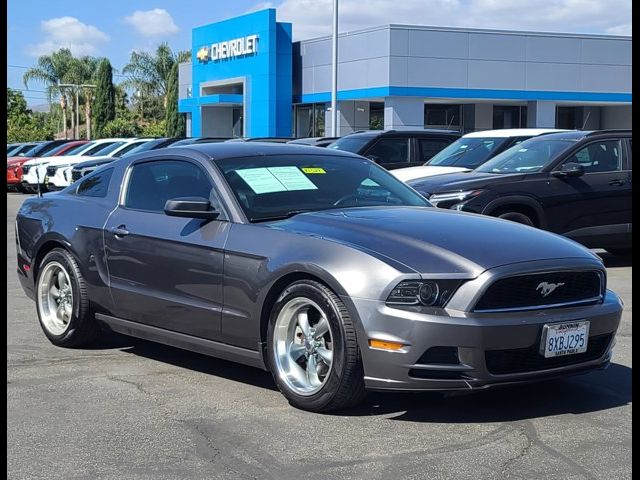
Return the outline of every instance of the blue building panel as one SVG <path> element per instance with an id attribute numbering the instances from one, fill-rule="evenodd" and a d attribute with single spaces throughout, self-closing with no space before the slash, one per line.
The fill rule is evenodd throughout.
<path id="1" fill-rule="evenodd" d="M 192 98 L 179 100 L 180 112 L 191 113 L 192 136 L 202 136 L 201 109 L 207 106 L 237 103 L 244 103 L 245 117 L 245 136 L 287 136 L 291 134 L 292 80 L 291 62 L 292 52 L 291 24 L 276 22 L 276 9 L 267 9 L 220 22 L 195 28 L 192 32 Z M 244 84 L 243 94 L 227 93 L 202 95 L 202 85 L 220 82 L 218 88 L 226 81 Z"/>

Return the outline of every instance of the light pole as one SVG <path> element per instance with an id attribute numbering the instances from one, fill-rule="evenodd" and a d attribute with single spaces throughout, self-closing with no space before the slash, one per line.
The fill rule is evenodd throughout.
<path id="1" fill-rule="evenodd" d="M 333 25 L 332 48 L 332 81 L 331 104 L 331 115 L 332 123 L 331 134 L 334 138 L 338 136 L 338 129 L 337 122 L 338 118 L 337 109 L 337 81 L 338 67 L 337 63 L 338 53 L 338 0 L 333 0 Z"/>
<path id="2" fill-rule="evenodd" d="M 97 88 L 97 85 L 83 84 L 58 84 L 58 87 L 66 87 L 75 89 L 76 105 L 76 117 L 74 137 L 79 140 L 79 122 L 80 118 L 79 113 L 79 94 L 80 88 Z M 88 128 L 87 131 L 87 139 L 89 139 L 90 133 Z M 86 122 L 91 122 L 88 118 Z M 66 124 L 65 126 L 65 133 L 66 131 Z M 86 124 L 89 125 L 89 123 Z"/>

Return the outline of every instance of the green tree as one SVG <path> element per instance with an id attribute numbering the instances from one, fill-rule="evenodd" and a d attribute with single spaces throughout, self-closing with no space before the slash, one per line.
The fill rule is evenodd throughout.
<path id="1" fill-rule="evenodd" d="M 107 122 L 114 120 L 116 117 L 116 91 L 113 82 L 113 70 L 109 61 L 105 59 L 100 62 L 96 75 L 96 79 L 97 87 L 95 93 L 94 107 L 93 114 L 96 137 L 102 136 L 102 130 Z"/>
<path id="2" fill-rule="evenodd" d="M 141 131 L 141 127 L 135 122 L 130 119 L 121 118 L 117 118 L 106 123 L 102 130 L 103 135 L 107 138 L 120 137 L 131 137 L 138 136 Z"/>
<path id="3" fill-rule="evenodd" d="M 167 133 L 166 122 L 164 120 L 157 122 L 152 122 L 148 124 L 142 128 L 141 135 L 147 137 L 163 137 L 168 136 Z"/>
<path id="4" fill-rule="evenodd" d="M 20 91 L 7 88 L 7 142 L 23 142 L 39 140 L 53 139 L 53 131 L 48 122 L 48 115 L 43 112 L 33 112 L 27 108 L 27 104 L 23 94 Z"/>
<path id="5" fill-rule="evenodd" d="M 166 122 L 166 135 L 170 137 L 181 137 L 185 136 L 186 124 L 184 115 L 178 111 L 178 64 L 176 63 L 172 68 L 170 74 L 168 84 L 167 102 L 165 122 Z"/>
<path id="6" fill-rule="evenodd" d="M 26 87 L 29 88 L 29 82 L 34 81 L 39 82 L 45 85 L 48 99 L 50 104 L 58 97 L 63 115 L 63 122 L 65 133 L 67 126 L 66 118 L 67 116 L 67 107 L 70 102 L 73 106 L 73 100 L 69 97 L 70 92 L 66 91 L 62 91 L 58 85 L 65 82 L 69 74 L 74 57 L 69 49 L 63 48 L 49 55 L 39 56 L 36 66 L 27 70 L 23 76 L 23 81 Z M 72 125 L 74 124 L 72 107 L 71 111 Z"/>
<path id="7" fill-rule="evenodd" d="M 144 99 L 150 97 L 162 97 L 164 109 L 167 105 L 168 81 L 171 70 L 176 63 L 186 61 L 189 57 L 189 52 L 182 52 L 174 53 L 165 41 L 164 42 L 159 45 L 154 53 L 142 51 L 135 51 L 131 53 L 129 62 L 121 71 L 130 77 L 122 84 L 127 88 L 135 90 L 140 99 Z"/>
<path id="8" fill-rule="evenodd" d="M 27 108 L 27 104 L 23 94 L 18 90 L 14 90 L 10 88 L 7 88 L 7 117 L 9 118 L 14 117 L 21 114 L 27 114 L 31 112 Z"/>

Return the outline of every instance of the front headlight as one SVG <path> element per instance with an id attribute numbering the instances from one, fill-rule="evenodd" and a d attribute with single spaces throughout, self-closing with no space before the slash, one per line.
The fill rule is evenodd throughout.
<path id="1" fill-rule="evenodd" d="M 390 293 L 386 301 L 387 304 L 396 305 L 419 305 L 437 307 L 441 307 L 445 305 L 463 281 L 459 280 L 407 280 L 399 283 Z"/>
<path id="2" fill-rule="evenodd" d="M 467 191 L 455 192 L 450 192 L 434 194 L 428 197 L 429 202 L 438 207 L 443 208 L 447 208 L 457 203 L 463 202 L 475 197 L 483 192 L 483 190 L 471 190 Z"/>

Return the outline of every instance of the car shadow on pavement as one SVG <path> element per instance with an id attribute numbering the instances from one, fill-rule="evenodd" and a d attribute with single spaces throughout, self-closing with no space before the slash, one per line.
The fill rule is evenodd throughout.
<path id="1" fill-rule="evenodd" d="M 446 393 L 436 392 L 370 392 L 360 406 L 335 412 L 336 415 L 358 417 L 384 415 L 393 420 L 435 423 L 488 423 L 514 421 L 565 414 L 577 414 L 600 411 L 626 405 L 632 401 L 632 368 L 612 362 L 608 368 L 570 377 L 514 386 L 467 392 Z M 106 331 L 103 340 L 95 348 L 113 348 L 155 361 L 273 391 L 277 390 L 271 374 L 260 369 L 149 341 Z"/>
<path id="2" fill-rule="evenodd" d="M 604 410 L 626 405 L 632 401 L 632 368 L 619 364 L 611 364 L 607 370 L 601 370 L 562 379 L 557 379 L 510 387 L 504 387 L 459 394 L 444 394 L 435 392 L 415 393 L 389 393 L 375 392 L 370 394 L 361 406 L 338 414 L 350 416 L 385 415 L 394 414 L 389 419 L 416 422 L 443 423 L 483 423 L 504 422 L 567 414 L 579 414 Z"/>
<path id="3" fill-rule="evenodd" d="M 142 339 L 122 335 L 112 332 L 105 332 L 103 339 L 93 348 L 117 348 L 123 352 L 128 353 L 178 367 L 251 385 L 261 388 L 272 390 L 277 390 L 270 373 L 259 369 L 228 361 Z"/>

